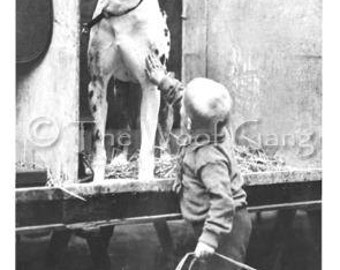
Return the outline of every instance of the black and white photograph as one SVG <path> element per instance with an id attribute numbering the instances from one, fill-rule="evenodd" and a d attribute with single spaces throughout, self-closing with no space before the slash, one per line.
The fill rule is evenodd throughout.
<path id="1" fill-rule="evenodd" d="M 16 0 L 14 12 L 14 89 L 14 126 L 13 167 L 13 228 L 14 262 L 16 270 L 313 270 L 329 269 L 322 266 L 323 164 L 323 88 L 323 0 Z M 338 92 L 335 86 L 327 92 Z"/>

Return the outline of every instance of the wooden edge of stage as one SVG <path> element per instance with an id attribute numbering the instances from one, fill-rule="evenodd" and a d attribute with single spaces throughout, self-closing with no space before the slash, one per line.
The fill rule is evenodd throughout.
<path id="1" fill-rule="evenodd" d="M 102 195 L 124 193 L 166 192 L 171 192 L 174 179 L 158 179 L 147 181 L 142 181 L 135 179 L 107 179 L 99 183 L 74 184 L 66 185 L 61 188 L 55 187 L 42 187 L 20 188 L 16 189 L 16 203 L 22 203 L 30 201 L 48 201 L 73 199 L 77 196 L 86 198 L 87 197 Z M 287 171 L 269 172 L 251 173 L 243 175 L 245 186 L 273 185 L 278 184 L 322 181 L 322 169 L 313 169 L 311 170 L 301 170 Z"/>

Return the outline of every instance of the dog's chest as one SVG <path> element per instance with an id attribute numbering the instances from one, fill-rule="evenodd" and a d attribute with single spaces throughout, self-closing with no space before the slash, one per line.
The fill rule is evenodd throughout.
<path id="1" fill-rule="evenodd" d="M 163 14 L 158 10 L 152 14 L 141 11 L 122 17 L 117 20 L 112 20 L 112 29 L 114 33 L 114 41 L 116 47 L 123 43 L 128 43 L 133 49 L 129 50 L 132 57 L 136 57 L 136 60 L 145 62 L 145 57 L 152 52 L 158 54 L 162 62 L 164 62 L 168 60 L 170 48 L 170 33 L 166 24 L 165 14 Z M 135 81 L 130 71 L 125 65 L 120 55 L 115 56 L 115 77 L 125 81 Z M 119 54 L 119 50 L 117 50 L 117 54 Z M 138 55 L 142 55 L 142 57 L 138 57 Z"/>
<path id="2" fill-rule="evenodd" d="M 112 20 L 112 27 L 118 43 L 120 38 L 129 38 L 134 40 L 138 45 L 143 46 L 150 46 L 150 44 L 154 45 L 160 50 L 165 52 L 167 49 L 167 42 L 170 41 L 169 31 L 166 22 L 166 17 L 165 13 L 162 14 L 160 10 L 154 9 L 147 12 L 143 9 L 135 11 L 131 14 Z"/>

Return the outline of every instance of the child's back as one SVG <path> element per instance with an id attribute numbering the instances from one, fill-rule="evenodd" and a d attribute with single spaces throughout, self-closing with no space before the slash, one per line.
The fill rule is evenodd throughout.
<path id="1" fill-rule="evenodd" d="M 157 84 L 171 103 L 181 104 L 181 120 L 183 128 L 191 138 L 190 142 L 181 148 L 179 166 L 180 170 L 176 185 L 176 189 L 179 193 L 182 215 L 193 227 L 198 242 L 195 253 L 198 258 L 210 258 L 206 269 L 216 270 L 221 269 L 239 269 L 231 266 L 227 268 L 218 258 L 211 256 L 215 251 L 239 261 L 244 261 L 251 230 L 251 221 L 246 208 L 246 194 L 242 187 L 243 183 L 235 161 L 232 140 L 227 131 L 232 103 L 228 91 L 224 86 L 209 79 L 197 78 L 190 82 L 185 89 L 180 82 L 165 75 L 156 59 L 151 56 L 147 59 L 147 70 L 151 80 Z"/>

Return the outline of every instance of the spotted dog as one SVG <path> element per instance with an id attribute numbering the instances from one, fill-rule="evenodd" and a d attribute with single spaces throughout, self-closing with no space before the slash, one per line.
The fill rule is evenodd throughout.
<path id="1" fill-rule="evenodd" d="M 93 158 L 92 165 L 94 172 L 94 181 L 99 181 L 104 179 L 106 160 L 106 154 L 104 146 L 105 128 L 106 124 L 108 104 L 106 99 L 109 80 L 113 77 L 124 82 L 131 82 L 140 84 L 142 91 L 141 107 L 140 112 L 141 142 L 139 165 L 139 178 L 149 180 L 153 178 L 154 160 L 153 152 L 160 104 L 160 92 L 149 80 L 145 72 L 145 57 L 152 52 L 159 56 L 160 62 L 165 63 L 169 57 L 170 43 L 170 33 L 166 23 L 166 14 L 160 11 L 158 0 L 99 0 L 96 7 L 90 32 L 88 54 L 88 66 L 91 79 L 88 88 L 88 93 L 90 108 L 95 121 L 95 126 L 93 130 Z"/>

